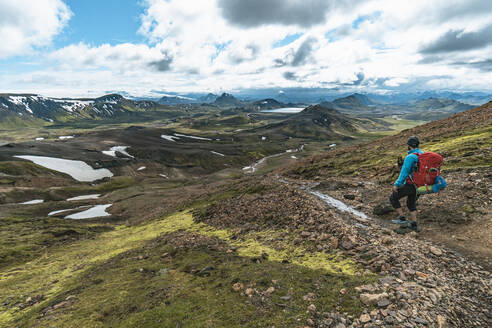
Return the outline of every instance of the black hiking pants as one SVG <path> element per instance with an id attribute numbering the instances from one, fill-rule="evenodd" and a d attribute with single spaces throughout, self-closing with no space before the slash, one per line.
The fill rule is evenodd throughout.
<path id="1" fill-rule="evenodd" d="M 392 206 L 396 209 L 401 208 L 401 205 L 399 200 L 404 197 L 407 197 L 407 206 L 410 212 L 417 211 L 416 207 L 417 193 L 415 186 L 410 184 L 404 184 L 402 187 L 398 188 L 398 192 L 393 192 L 389 199 Z"/>

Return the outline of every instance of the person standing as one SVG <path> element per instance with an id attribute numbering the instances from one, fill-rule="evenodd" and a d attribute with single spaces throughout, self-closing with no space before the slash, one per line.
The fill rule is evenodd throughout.
<path id="1" fill-rule="evenodd" d="M 417 209 L 416 205 L 417 197 L 417 189 L 414 183 L 411 182 L 415 170 L 419 159 L 418 155 L 423 154 L 423 151 L 419 148 L 420 142 L 417 136 L 412 136 L 407 140 L 408 154 L 405 158 L 398 178 L 393 186 L 393 191 L 389 199 L 391 204 L 398 214 L 398 218 L 396 220 L 392 220 L 393 223 L 398 224 L 403 227 L 407 227 L 417 232 L 419 231 L 417 223 Z M 406 203 L 407 207 L 410 213 L 410 220 L 409 222 L 403 214 L 403 210 L 399 200 L 407 196 Z"/>

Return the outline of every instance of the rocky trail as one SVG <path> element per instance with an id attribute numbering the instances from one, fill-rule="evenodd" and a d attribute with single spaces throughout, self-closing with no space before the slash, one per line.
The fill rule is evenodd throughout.
<path id="1" fill-rule="evenodd" d="M 337 186 L 335 181 L 321 183 L 317 182 L 273 177 L 266 182 L 273 189 L 260 195 L 239 197 L 212 205 L 201 217 L 205 223 L 222 227 L 238 227 L 239 235 L 268 228 L 285 229 L 295 236 L 294 243 L 307 246 L 311 251 L 333 252 L 352 259 L 364 268 L 379 275 L 377 282 L 356 287 L 355 290 L 365 309 L 359 317 L 353 317 L 343 313 L 329 312 L 308 306 L 306 310 L 311 314 L 306 326 L 321 327 L 460 327 L 489 327 L 492 323 L 492 273 L 483 266 L 450 248 L 440 246 L 416 233 L 398 234 L 393 231 L 387 221 L 367 211 L 373 205 L 355 205 L 356 210 L 343 202 L 359 198 L 348 194 L 346 189 L 357 190 L 376 187 L 375 183 L 350 183 L 332 193 L 339 202 L 334 207 L 333 198 L 318 190 L 313 192 L 312 187 L 328 189 L 326 185 Z M 338 198 L 343 192 L 347 196 Z M 341 294 L 348 292 L 342 288 Z"/>

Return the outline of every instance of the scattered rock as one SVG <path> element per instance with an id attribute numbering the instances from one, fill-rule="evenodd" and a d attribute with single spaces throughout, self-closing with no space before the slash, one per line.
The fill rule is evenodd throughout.
<path id="1" fill-rule="evenodd" d="M 445 328 L 446 326 L 446 318 L 441 315 L 438 315 L 436 321 L 437 319 L 437 327 L 440 328 Z"/>
<path id="2" fill-rule="evenodd" d="M 381 239 L 381 243 L 385 245 L 388 245 L 393 243 L 393 238 L 392 238 L 389 236 L 383 236 Z"/>
<path id="3" fill-rule="evenodd" d="M 243 284 L 238 282 L 239 283 L 235 283 L 232 287 L 235 292 L 238 292 L 244 288 L 244 285 Z"/>
<path id="4" fill-rule="evenodd" d="M 361 302 L 365 304 L 366 305 L 373 305 L 377 304 L 381 299 L 389 297 L 387 293 L 382 293 L 380 294 L 361 294 L 360 296 Z"/>
<path id="5" fill-rule="evenodd" d="M 270 295 L 274 293 L 275 292 L 275 288 L 274 287 L 270 287 L 264 292 L 268 295 Z"/>
<path id="6" fill-rule="evenodd" d="M 308 311 L 313 313 L 316 312 L 316 306 L 314 304 L 310 304 L 307 309 Z"/>
<path id="7" fill-rule="evenodd" d="M 62 302 L 61 302 L 53 306 L 53 308 L 54 310 L 64 307 L 71 305 L 72 304 L 68 301 L 64 301 Z"/>
<path id="8" fill-rule="evenodd" d="M 252 297 L 254 295 L 255 291 L 255 290 L 251 288 L 247 288 L 245 291 L 245 293 L 248 297 Z"/>
<path id="9" fill-rule="evenodd" d="M 380 204 L 376 206 L 375 206 L 373 210 L 373 214 L 378 216 L 382 216 L 393 212 L 394 210 L 391 206 L 384 204 Z"/>
<path id="10" fill-rule="evenodd" d="M 439 248 L 432 246 L 430 248 L 430 252 L 435 255 L 437 256 L 441 256 L 443 253 Z"/>
<path id="11" fill-rule="evenodd" d="M 362 323 L 367 323 L 371 321 L 371 318 L 369 314 L 362 314 L 359 319 Z"/>
<path id="12" fill-rule="evenodd" d="M 338 247 L 338 238 L 334 237 L 332 237 L 331 240 L 332 247 L 333 249 L 337 249 Z"/>
<path id="13" fill-rule="evenodd" d="M 355 195 L 353 194 L 344 194 L 343 196 L 344 198 L 349 200 L 353 200 L 355 199 Z"/>
<path id="14" fill-rule="evenodd" d="M 419 323 L 424 325 L 428 325 L 429 323 L 428 321 L 422 318 L 418 317 L 414 319 L 414 322 Z"/>
<path id="15" fill-rule="evenodd" d="M 309 293 L 303 296 L 303 300 L 306 301 L 311 302 L 316 299 L 316 295 L 313 293 Z"/>
<path id="16" fill-rule="evenodd" d="M 390 303 L 390 302 L 387 298 L 384 298 L 380 299 L 377 303 L 377 304 L 379 308 L 383 308 L 387 307 Z"/>

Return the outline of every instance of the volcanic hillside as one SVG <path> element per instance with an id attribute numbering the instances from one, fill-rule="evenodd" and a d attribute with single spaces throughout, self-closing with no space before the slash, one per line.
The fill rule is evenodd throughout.
<path id="1" fill-rule="evenodd" d="M 268 125 L 258 129 L 258 133 L 267 134 L 272 134 L 279 133 L 284 135 L 293 137 L 335 141 L 338 140 L 351 140 L 353 135 L 359 131 L 368 128 L 374 129 L 383 128 L 372 120 L 359 119 L 342 113 L 332 108 L 323 106 L 319 104 L 307 107 L 301 112 L 291 116 L 287 119 L 281 122 Z"/>

